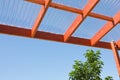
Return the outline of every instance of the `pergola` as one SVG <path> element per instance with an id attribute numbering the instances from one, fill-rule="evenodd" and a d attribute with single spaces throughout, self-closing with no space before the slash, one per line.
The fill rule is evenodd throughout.
<path id="1" fill-rule="evenodd" d="M 93 9 L 99 4 L 100 0 L 88 0 L 87 4 L 85 5 L 83 9 L 76 8 L 71 6 L 61 4 L 54 2 L 51 0 L 26 0 L 23 2 L 31 2 L 32 4 L 34 3 L 36 5 L 41 5 L 40 12 L 39 12 L 37 17 L 31 29 L 26 28 L 22 27 L 14 26 L 14 24 L 12 25 L 4 24 L 0 23 L 0 32 L 1 34 L 5 34 L 19 36 L 31 38 L 41 39 L 53 41 L 66 43 L 80 45 L 95 47 L 101 48 L 110 49 L 113 51 L 115 60 L 119 75 L 120 77 L 120 60 L 118 51 L 120 48 L 120 40 L 114 41 L 101 41 L 101 40 L 105 35 L 109 34 L 110 31 L 120 23 L 120 11 L 117 12 L 113 17 L 104 15 L 99 13 L 92 12 Z M 72 13 L 77 14 L 77 17 L 75 19 L 66 30 L 65 33 L 61 34 L 57 34 L 57 33 L 45 31 L 41 31 L 38 29 L 40 26 L 49 8 L 57 9 L 60 10 Z M 90 38 L 85 38 L 74 36 L 73 35 L 75 32 L 86 19 L 87 17 L 96 18 L 102 20 L 107 21 L 104 26 L 103 26 L 99 29 L 97 33 L 93 33 L 95 34 Z M 97 25 L 96 23 L 95 26 Z M 118 35 L 120 35 L 119 33 Z M 8 13 L 9 15 L 9 12 Z M 61 27 L 62 29 L 62 26 Z"/>

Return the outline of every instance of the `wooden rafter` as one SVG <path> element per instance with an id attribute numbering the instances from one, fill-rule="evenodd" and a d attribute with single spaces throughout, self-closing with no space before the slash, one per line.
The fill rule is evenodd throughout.
<path id="1" fill-rule="evenodd" d="M 84 20 L 92 10 L 96 5 L 99 1 L 100 0 L 89 0 L 87 4 L 84 8 L 83 10 L 83 14 L 81 15 L 80 13 L 77 17 L 68 29 L 65 33 L 64 36 L 64 41 L 66 42 L 75 31 Z"/>
<path id="2" fill-rule="evenodd" d="M 114 56 L 116 64 L 118 71 L 120 77 L 120 59 L 118 51 L 117 46 L 115 42 L 111 42 L 111 47 L 114 54 Z"/>
<path id="3" fill-rule="evenodd" d="M 58 9 L 67 11 L 79 14 L 82 14 L 83 10 L 76 8 L 71 7 L 64 5 L 52 2 L 51 2 L 49 6 L 50 7 Z M 92 12 L 91 12 L 87 15 L 91 17 L 100 19 L 108 21 L 113 21 L 112 17 L 107 16 L 100 14 Z M 46 3 L 44 1 L 38 0 L 24 0 L 30 2 L 37 4 L 44 5 Z M 119 23 L 120 23 L 120 22 L 119 21 Z"/>
<path id="4" fill-rule="evenodd" d="M 49 6 L 52 0 L 44 0 L 45 2 L 44 6 L 43 4 L 42 6 L 36 20 L 32 28 L 31 35 L 33 37 L 34 37 L 36 33 L 38 28 L 42 21 Z M 28 1 L 30 0 L 26 0 Z M 41 1 L 42 0 L 40 0 L 40 1 Z"/>
<path id="5" fill-rule="evenodd" d="M 96 13 L 92 12 L 92 10 L 100 0 L 89 0 L 88 4 L 83 8 L 83 10 L 76 8 L 60 4 L 52 2 L 52 0 L 24 0 L 26 1 L 42 5 L 41 9 L 33 26 L 32 29 L 28 29 L 22 28 L 16 26 L 4 25 L 0 24 L 0 33 L 3 34 L 13 35 L 25 37 L 39 39 L 41 39 L 53 41 L 66 43 L 80 45 L 96 47 L 100 48 L 111 49 L 113 50 L 115 60 L 119 75 L 120 77 L 120 59 L 119 55 L 118 50 L 120 50 L 120 40 L 116 42 L 104 42 L 99 40 L 102 38 L 111 30 L 118 24 L 120 23 L 120 12 L 117 13 L 113 18 L 111 17 Z M 42 21 L 49 7 L 51 7 L 57 9 L 68 11 L 73 13 L 77 13 L 78 15 L 78 16 L 68 29 L 64 35 L 52 33 L 40 31 L 38 31 L 38 28 Z M 71 36 L 79 26 L 84 20 L 87 16 L 104 20 L 108 21 L 107 22 L 91 39 L 80 38 Z"/>
<path id="6" fill-rule="evenodd" d="M 78 45 L 91 46 L 90 40 L 88 39 L 74 37 L 70 37 L 70 39 L 66 42 L 64 42 L 64 40 L 63 35 L 51 33 L 47 32 L 37 31 L 36 35 L 33 37 L 31 35 L 31 29 L 27 29 L 14 26 L 5 25 L 1 25 L 0 23 L 0 32 L 1 34 L 5 34 L 19 36 L 31 38 L 40 39 L 48 40 L 53 41 L 66 43 Z M 111 47 L 110 43 L 106 42 L 99 42 L 94 46 L 93 47 L 103 48 L 107 49 L 111 49 Z"/>
<path id="7" fill-rule="evenodd" d="M 118 12 L 113 18 L 113 22 L 108 21 L 95 35 L 91 38 L 91 45 L 94 45 L 102 38 L 111 30 L 119 23 L 120 19 L 120 12 Z"/>

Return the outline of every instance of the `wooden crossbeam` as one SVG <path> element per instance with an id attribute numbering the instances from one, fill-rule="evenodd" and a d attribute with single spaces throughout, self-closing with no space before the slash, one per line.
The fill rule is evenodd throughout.
<path id="1" fill-rule="evenodd" d="M 120 51 L 120 40 L 119 40 L 117 41 L 116 42 L 117 46 Z"/>
<path id="2" fill-rule="evenodd" d="M 46 11 L 47 11 L 50 4 L 52 0 L 44 0 L 45 2 L 44 6 L 43 4 L 40 11 L 34 24 L 32 28 L 31 35 L 33 37 L 34 37 L 38 29 L 38 28 L 42 21 L 45 15 Z M 26 0 L 28 1 L 30 0 Z M 41 1 L 42 0 L 40 0 L 40 1 Z"/>
<path id="3" fill-rule="evenodd" d="M 120 12 L 118 12 L 113 18 L 113 22 L 108 21 L 95 35 L 91 38 L 91 45 L 94 45 L 102 38 L 111 30 L 119 23 L 120 19 Z"/>
<path id="4" fill-rule="evenodd" d="M 23 0 L 26 1 L 38 4 L 44 5 L 45 3 L 45 1 L 43 0 Z"/>
<path id="5" fill-rule="evenodd" d="M 83 14 L 81 15 L 80 13 L 71 25 L 65 33 L 64 36 L 64 41 L 66 42 L 70 37 L 76 30 L 79 26 L 85 19 L 92 10 L 96 5 L 99 1 L 100 0 L 89 0 L 87 4 L 84 8 L 83 10 Z"/>
<path id="6" fill-rule="evenodd" d="M 114 56 L 116 64 L 118 70 L 119 76 L 120 78 L 120 59 L 118 51 L 117 46 L 115 42 L 111 42 L 111 47 L 114 54 Z"/>
<path id="7" fill-rule="evenodd" d="M 67 11 L 79 14 L 82 14 L 82 10 L 77 8 L 71 7 L 64 5 L 52 2 L 51 2 L 49 6 L 53 8 L 54 8 Z M 100 19 L 108 21 L 113 21 L 112 17 L 107 16 L 100 14 L 92 12 L 91 11 L 88 15 L 88 16 Z M 44 5 L 46 3 L 42 0 L 24 0 L 30 2 L 37 4 Z M 119 23 L 120 23 L 120 22 L 119 21 Z"/>
<path id="8" fill-rule="evenodd" d="M 66 42 L 64 42 L 63 35 L 57 34 L 46 32 L 41 31 L 37 31 L 35 36 L 33 38 L 31 35 L 31 29 L 27 29 L 14 26 L 6 25 L 4 25 L 0 24 L 0 34 L 5 34 L 19 36 L 31 38 L 38 39 L 48 40 L 53 41 L 66 43 L 78 45 L 91 46 L 90 40 L 88 39 L 74 37 L 70 37 L 70 39 Z M 98 42 L 94 47 L 100 48 L 111 49 L 111 47 L 110 43 L 106 42 Z"/>

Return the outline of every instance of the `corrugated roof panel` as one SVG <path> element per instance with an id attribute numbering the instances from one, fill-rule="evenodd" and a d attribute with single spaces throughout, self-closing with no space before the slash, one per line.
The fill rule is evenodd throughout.
<path id="1" fill-rule="evenodd" d="M 26 2 L 23 0 L 0 0 L 0 6 L 1 4 L 0 11 L 0 24 L 4 24 L 18 26 L 27 28 L 31 28 L 33 22 L 34 22 L 37 15 L 40 9 L 40 5 L 38 5 L 31 3 Z"/>
<path id="2" fill-rule="evenodd" d="M 120 38 L 120 24 L 116 26 L 110 31 L 110 32 L 101 39 L 101 41 L 111 42 L 112 41 L 118 41 Z"/>
<path id="3" fill-rule="evenodd" d="M 110 16 L 114 16 L 120 9 L 120 0 L 100 0 L 100 1 L 94 9 L 93 12 L 94 12 L 106 15 Z"/>
<path id="4" fill-rule="evenodd" d="M 15 25 L 13 26 L 28 28 L 32 28 L 32 27 L 39 12 L 41 7 L 41 5 L 36 4 L 24 1 L 25 0 L 0 0 L 0 24 Z M 71 24 L 75 19 L 77 16 L 78 15 L 73 13 L 51 8 L 49 8 L 39 28 L 40 32 L 41 31 L 49 32 L 59 34 L 64 34 L 65 32 Z M 106 21 L 101 20 L 89 17 L 88 16 L 85 20 L 79 27 L 73 35 L 73 36 L 77 37 L 90 38 L 88 39 L 92 38 L 99 29 L 101 29 L 106 22 Z M 120 0 L 100 0 L 100 1 L 96 6 L 92 12 L 94 12 L 110 16 L 114 16 L 120 9 Z M 53 0 L 53 2 L 54 2 L 65 5 L 73 7 L 82 9 L 86 4 L 89 1 L 87 0 Z M 106 41 L 117 40 L 120 38 L 120 36 L 115 34 L 119 34 L 119 32 L 120 26 L 118 25 L 103 38 L 102 41 Z"/>
<path id="5" fill-rule="evenodd" d="M 88 1 L 89 0 L 53 0 L 53 2 L 59 3 L 65 5 L 70 6 L 75 8 L 79 8 L 82 9 Z"/>
<path id="6" fill-rule="evenodd" d="M 91 36 L 94 36 L 97 31 L 107 22 L 99 19 L 89 17 L 88 16 L 85 20 L 79 27 L 72 36 L 83 38 L 88 38 L 88 39 L 93 37 Z"/>
<path id="7" fill-rule="evenodd" d="M 74 20 L 76 18 L 77 14 L 72 13 L 61 10 L 50 8 L 49 8 L 40 26 L 39 25 L 39 30 L 43 31 L 48 32 L 59 34 L 64 34 L 64 33 L 66 30 Z"/>

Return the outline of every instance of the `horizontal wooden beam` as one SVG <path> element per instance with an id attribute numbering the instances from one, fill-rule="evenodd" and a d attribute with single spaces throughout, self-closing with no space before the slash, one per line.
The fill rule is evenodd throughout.
<path id="1" fill-rule="evenodd" d="M 70 37 L 76 30 L 85 19 L 92 10 L 97 4 L 99 1 L 100 0 L 89 0 L 85 7 L 83 9 L 83 14 L 81 15 L 80 13 L 77 17 L 67 30 L 64 35 L 64 41 L 66 42 Z"/>
<path id="2" fill-rule="evenodd" d="M 119 50 L 120 50 L 120 40 L 116 41 L 116 44 Z"/>
<path id="3" fill-rule="evenodd" d="M 120 12 L 118 12 L 113 18 L 113 22 L 108 21 L 95 35 L 91 38 L 91 45 L 94 45 L 102 38 L 111 30 L 119 23 L 120 19 Z"/>
<path id="4" fill-rule="evenodd" d="M 64 42 L 64 40 L 63 35 L 51 33 L 47 32 L 37 31 L 36 35 L 33 37 L 36 39 L 40 39 L 53 41 L 67 43 L 71 44 L 80 45 L 88 46 L 100 48 L 111 49 L 111 47 L 110 43 L 106 42 L 98 42 L 95 46 L 91 46 L 90 40 L 88 39 L 81 38 L 75 37 L 70 37 L 70 39 L 66 42 Z M 31 35 L 31 29 L 27 29 L 14 26 L 6 25 L 4 25 L 0 24 L 0 34 L 5 34 L 19 36 L 31 38 L 33 38 Z"/>
<path id="5" fill-rule="evenodd" d="M 82 10 L 77 8 L 67 6 L 53 2 L 51 2 L 50 5 L 50 7 L 58 9 L 67 11 L 79 14 L 82 14 Z M 96 18 L 103 20 L 109 21 L 113 21 L 113 18 L 111 17 L 100 14 L 92 12 L 91 11 L 88 15 L 88 16 Z M 24 0 L 30 2 L 37 4 L 44 5 L 45 4 L 44 0 Z M 120 22 L 119 21 L 119 23 L 120 23 Z"/>
<path id="6" fill-rule="evenodd" d="M 52 0 L 44 0 L 45 2 L 44 6 L 43 4 L 42 6 L 36 20 L 35 20 L 34 24 L 32 28 L 31 36 L 34 37 L 38 29 L 38 28 L 42 21 L 45 15 L 47 10 L 48 10 L 49 4 L 50 4 Z"/>
<path id="7" fill-rule="evenodd" d="M 120 59 L 118 51 L 117 46 L 115 42 L 111 42 L 111 47 L 114 54 L 114 56 L 116 64 L 118 70 L 119 78 L 120 76 Z"/>

